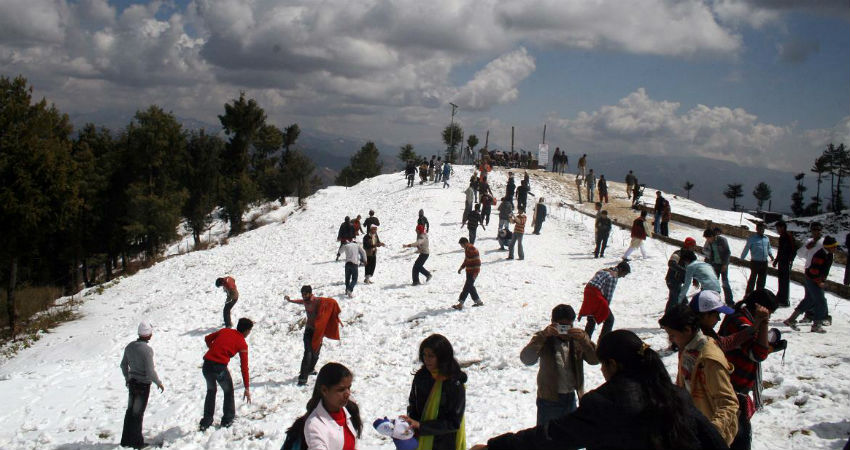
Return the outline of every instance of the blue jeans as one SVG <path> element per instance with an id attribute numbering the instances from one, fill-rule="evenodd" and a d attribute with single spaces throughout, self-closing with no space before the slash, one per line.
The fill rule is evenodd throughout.
<path id="1" fill-rule="evenodd" d="M 665 312 L 669 310 L 680 303 L 679 301 L 679 297 L 681 290 L 684 286 L 679 282 L 671 281 L 667 281 L 667 285 L 669 292 L 668 296 L 668 300 L 665 307 Z"/>
<path id="2" fill-rule="evenodd" d="M 722 264 L 715 264 L 713 263 L 711 264 L 721 283 L 725 302 L 729 306 L 734 307 L 734 300 L 733 295 L 730 284 L 728 278 L 728 264 L 726 270 L 722 270 Z"/>
<path id="3" fill-rule="evenodd" d="M 221 424 L 224 427 L 229 426 L 233 421 L 235 417 L 235 406 L 233 382 L 230 374 L 227 365 L 206 360 L 203 361 L 202 372 L 207 384 L 207 390 L 204 405 L 204 414 L 200 423 L 201 427 L 209 427 L 213 422 L 217 390 L 217 384 L 222 388 L 224 400 L 223 405 L 223 413 Z"/>
<path id="4" fill-rule="evenodd" d="M 552 420 L 556 419 L 577 410 L 575 392 L 567 394 L 558 394 L 559 399 L 557 402 L 539 398 L 536 399 L 537 411 L 537 426 L 541 426 Z"/>
<path id="5" fill-rule="evenodd" d="M 123 429 L 121 440 L 121 446 L 140 448 L 144 447 L 144 440 L 142 432 L 142 426 L 144 413 L 148 402 L 151 383 L 141 383 L 135 380 L 131 379 L 128 383 L 128 405 L 125 414 Z"/>
<path id="6" fill-rule="evenodd" d="M 353 291 L 353 290 L 357 283 L 358 277 L 358 266 L 355 264 L 350 262 L 346 262 L 345 267 L 345 281 L 346 291 Z"/>
<path id="7" fill-rule="evenodd" d="M 656 211 L 654 214 L 654 230 L 653 230 L 655 234 L 661 234 L 661 215 L 662 215 L 660 211 Z"/>
<path id="8" fill-rule="evenodd" d="M 467 271 L 466 276 L 466 280 L 459 298 L 459 303 L 462 304 L 464 303 L 468 295 L 470 295 L 475 303 L 479 303 L 480 298 L 474 285 L 477 276 Z"/>
<path id="9" fill-rule="evenodd" d="M 312 347 L 312 339 L 314 335 L 315 328 L 305 328 L 303 338 L 304 351 L 303 353 L 298 380 L 302 382 L 306 383 L 308 377 L 314 370 L 318 360 L 321 347 L 321 342 L 318 350 L 314 351 Z"/>
<path id="10" fill-rule="evenodd" d="M 518 243 L 518 256 L 520 260 L 524 259 L 524 254 L 522 242 L 523 238 L 523 233 L 516 233 L 516 232 L 512 235 L 512 239 L 509 246 L 509 258 L 514 258 L 514 248 Z"/>
<path id="11" fill-rule="evenodd" d="M 813 316 L 813 320 L 820 321 L 825 320 L 828 315 L 828 305 L 824 294 L 824 290 L 807 277 L 804 283 L 805 295 L 802 301 L 795 307 L 795 312 L 803 313 L 812 312 Z"/>

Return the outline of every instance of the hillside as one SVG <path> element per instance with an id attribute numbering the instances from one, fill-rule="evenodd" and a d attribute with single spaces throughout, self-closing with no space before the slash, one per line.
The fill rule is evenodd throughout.
<path id="1" fill-rule="evenodd" d="M 350 188 L 332 187 L 315 193 L 304 208 L 270 224 L 230 239 L 228 244 L 173 257 L 135 275 L 85 292 L 80 319 L 60 326 L 0 366 L 0 394 L 5 406 L 0 413 L 0 448 L 10 450 L 40 448 L 99 450 L 117 448 L 127 394 L 118 366 L 124 346 L 135 338 L 136 325 L 143 318 L 153 322 L 157 369 L 166 386 L 165 393 L 152 392 L 145 419 L 145 437 L 170 449 L 231 448 L 277 450 L 287 428 L 303 410 L 311 390 L 295 386 L 302 350 L 303 308 L 283 301 L 283 295 L 296 296 L 301 285 L 310 283 L 317 295 L 337 297 L 342 308 L 342 341 L 325 341 L 319 362 L 340 361 L 354 372 L 353 397 L 359 402 L 364 421 L 404 413 L 420 340 L 434 332 L 448 336 L 468 374 L 466 420 L 467 442 L 471 445 L 503 432 L 534 425 L 537 367 L 523 367 L 517 355 L 533 333 L 547 324 L 552 306 L 566 302 L 578 310 L 585 282 L 600 268 L 615 264 L 629 242 L 626 231 L 613 230 L 606 259 L 592 259 L 592 219 L 557 204 L 569 201 L 560 185 L 532 174 L 532 192 L 546 198 L 550 214 L 540 236 L 525 236 L 526 260 L 506 261 L 495 240 L 496 215 L 477 240 L 483 263 L 477 286 L 485 307 L 451 310 L 465 278 L 456 272 L 464 257 L 456 240 L 466 234 L 460 224 L 464 189 L 472 168 L 458 166 L 450 190 L 434 185 L 407 187 L 400 174 L 381 175 Z M 834 323 L 825 336 L 791 331 L 779 324 L 790 311 L 781 308 L 772 321 L 789 341 L 787 355 L 772 355 L 763 366 L 768 405 L 753 418 L 755 448 L 840 448 L 850 432 L 850 381 L 845 374 L 850 352 L 844 343 L 850 336 L 850 304 L 827 294 Z M 224 294 L 214 286 L 215 278 L 227 274 L 236 278 L 241 296 L 233 311 L 235 317 L 251 317 L 257 324 L 249 337 L 253 404 L 243 403 L 237 363 L 230 364 L 236 385 L 237 418 L 232 428 L 197 432 L 205 390 L 200 363 L 205 350 L 203 336 L 220 327 Z M 651 258 L 633 262 L 633 272 L 619 283 L 612 305 L 616 328 L 631 328 L 657 350 L 667 348 L 666 335 L 656 324 L 668 295 L 663 278 L 671 247 L 651 239 L 646 245 Z M 380 234 L 387 247 L 380 250 L 373 285 L 357 284 L 354 299 L 343 298 L 343 264 L 335 261 L 337 228 L 345 215 L 365 214 L 373 208 L 381 221 Z M 416 214 L 423 207 L 431 225 L 431 256 L 426 265 L 435 275 L 429 284 L 411 287 L 410 270 L 415 256 L 401 245 L 413 241 Z M 359 449 L 394 448 L 367 425 Z M 603 383 L 599 367 L 586 367 L 586 384 L 590 389 Z M 730 272 L 735 292 L 744 292 L 746 273 Z M 493 192 L 503 193 L 504 171 L 492 174 Z M 792 285 L 794 303 L 803 296 L 802 286 Z M 669 354 L 664 361 L 675 375 L 676 358 Z M 221 395 L 215 420 L 220 419 Z"/>

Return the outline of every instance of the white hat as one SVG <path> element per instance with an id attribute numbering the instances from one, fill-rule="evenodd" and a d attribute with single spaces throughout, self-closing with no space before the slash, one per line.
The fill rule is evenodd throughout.
<path id="1" fill-rule="evenodd" d="M 149 321 L 145 320 L 143 320 L 143 321 L 139 323 L 138 330 L 138 334 L 140 337 L 144 337 L 151 336 L 153 330 L 152 326 Z"/>
<path id="2" fill-rule="evenodd" d="M 725 314 L 734 314 L 734 309 L 728 306 L 722 301 L 718 292 L 707 290 L 702 290 L 691 298 L 690 306 L 694 311 L 698 313 L 713 311 Z"/>

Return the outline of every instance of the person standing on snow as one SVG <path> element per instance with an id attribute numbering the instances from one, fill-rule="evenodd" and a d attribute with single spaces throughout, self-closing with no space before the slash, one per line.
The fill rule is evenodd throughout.
<path id="1" fill-rule="evenodd" d="M 588 317 L 585 331 L 589 338 L 593 335 L 597 323 L 603 322 L 603 327 L 600 335 L 600 339 L 613 329 L 614 317 L 610 309 L 610 305 L 619 278 L 624 277 L 630 273 L 630 266 L 627 262 L 623 261 L 616 266 L 598 271 L 594 276 L 585 286 L 582 305 L 579 312 L 579 318 Z"/>
<path id="2" fill-rule="evenodd" d="M 482 221 L 489 227 L 489 220 L 491 212 L 492 206 L 496 203 L 491 193 L 482 194 L 481 198 L 482 212 L 481 210 Z"/>
<path id="3" fill-rule="evenodd" d="M 355 241 L 348 241 L 343 247 L 343 251 L 345 255 L 345 266 L 344 266 L 346 294 L 349 298 L 353 297 L 353 290 L 357 283 L 359 266 L 364 265 L 367 259 L 364 249 Z"/>
<path id="4" fill-rule="evenodd" d="M 527 219 L 524 208 L 519 208 L 517 216 L 512 216 L 509 220 L 510 222 L 515 224 L 513 233 L 509 248 L 509 253 L 508 260 L 514 260 L 514 248 L 518 243 L 518 260 L 524 260 L 524 253 L 522 241 L 524 234 L 524 229 Z"/>
<path id="5" fill-rule="evenodd" d="M 582 186 L 584 182 L 583 174 L 578 173 L 575 178 L 575 182 L 577 190 L 578 198 L 578 203 L 581 204 L 583 203 L 582 198 Z"/>
<path id="6" fill-rule="evenodd" d="M 427 218 L 424 214 L 424 209 L 420 209 L 418 213 L 417 224 L 418 225 L 422 225 L 424 228 L 427 234 L 430 230 L 429 222 Z"/>
<path id="7" fill-rule="evenodd" d="M 435 166 L 435 177 L 434 182 L 435 184 L 441 181 L 443 173 L 443 168 L 444 170 L 443 163 L 441 157 L 437 157 L 437 160 Z"/>
<path id="8" fill-rule="evenodd" d="M 450 176 L 452 172 L 452 167 L 449 161 L 444 161 L 442 168 L 442 174 L 443 188 L 449 188 L 450 186 L 449 182 Z"/>
<path id="9" fill-rule="evenodd" d="M 472 210 L 475 203 L 474 196 L 475 190 L 471 182 L 470 184 L 464 192 L 465 194 L 465 203 L 464 210 L 462 216 L 462 224 L 466 222 L 468 216 Z"/>
<path id="10" fill-rule="evenodd" d="M 663 213 L 665 200 L 662 195 L 661 191 L 656 191 L 656 200 L 654 206 L 654 210 L 653 233 L 661 235 L 661 218 Z"/>
<path id="11" fill-rule="evenodd" d="M 311 285 L 304 285 L 301 289 L 301 299 L 291 299 L 288 295 L 283 298 L 288 302 L 303 305 L 307 316 L 303 337 L 304 351 L 301 362 L 297 385 L 302 386 L 306 385 L 309 375 L 315 375 L 315 367 L 317 363 L 324 337 L 339 340 L 339 317 L 340 309 L 336 299 L 313 296 Z"/>
<path id="12" fill-rule="evenodd" d="M 369 213 L 369 217 L 364 221 L 363 226 L 367 234 L 369 232 L 371 225 L 380 226 L 380 222 L 378 218 L 374 216 L 376 215 L 375 214 L 374 210 L 370 210 Z"/>
<path id="13" fill-rule="evenodd" d="M 481 205 L 479 204 L 475 204 L 474 210 L 468 214 L 466 219 L 464 223 L 462 223 L 461 228 L 466 224 L 469 234 L 469 242 L 474 244 L 476 239 L 477 229 L 479 225 L 486 231 L 486 229 L 482 220 L 480 211 Z"/>
<path id="14" fill-rule="evenodd" d="M 378 225 L 372 223 L 369 227 L 369 233 L 363 238 L 364 249 L 367 256 L 367 260 L 365 270 L 365 274 L 364 283 L 368 284 L 372 284 L 371 278 L 374 274 L 376 266 L 376 261 L 377 249 L 386 245 L 380 240 L 380 239 L 377 233 Z"/>
<path id="15" fill-rule="evenodd" d="M 731 253 L 728 242 L 721 234 L 721 230 L 718 226 L 711 230 L 705 230 L 703 234 L 705 241 L 703 248 L 703 253 L 706 257 L 706 261 L 711 265 L 722 284 L 722 288 L 725 302 L 728 306 L 734 306 L 734 298 L 728 278 L 728 270 Z"/>
<path id="16" fill-rule="evenodd" d="M 416 168 L 415 164 L 413 160 L 408 160 L 405 170 L 405 174 L 407 181 L 407 187 L 411 187 L 414 185 L 414 181 L 416 172 Z"/>
<path id="17" fill-rule="evenodd" d="M 578 163 L 578 173 L 583 177 L 585 177 L 586 173 L 587 161 L 587 156 L 588 155 L 584 154 L 579 158 Z M 588 200 L 591 201 L 593 200 Z"/>
<path id="18" fill-rule="evenodd" d="M 248 346 L 245 340 L 253 328 L 253 322 L 246 318 L 239 318 L 236 330 L 225 328 L 205 336 L 205 341 L 208 349 L 203 359 L 202 372 L 207 385 L 203 417 L 200 422 L 200 430 L 204 431 L 212 425 L 216 399 L 217 384 L 221 387 L 223 394 L 223 415 L 221 421 L 221 427 L 226 428 L 231 425 L 235 417 L 235 407 L 233 382 L 227 366 L 232 357 L 239 353 L 242 379 L 244 388 L 244 397 L 249 404 L 251 401 L 249 386 Z"/>
<path id="19" fill-rule="evenodd" d="M 825 298 L 823 286 L 828 277 L 829 272 L 833 262 L 833 255 L 838 246 L 838 242 L 831 236 L 826 236 L 823 240 L 822 248 L 815 252 L 810 265 L 805 270 L 806 278 L 805 282 L 806 294 L 803 300 L 799 303 L 790 317 L 782 323 L 798 331 L 795 320 L 802 314 L 811 310 L 813 314 L 813 324 L 810 331 L 817 333 L 826 333 L 824 323 L 828 317 L 828 304 Z"/>
<path id="20" fill-rule="evenodd" d="M 355 219 L 351 222 L 354 229 L 354 239 L 356 240 L 357 237 L 361 234 L 365 234 L 365 232 L 361 224 L 362 216 L 358 214 Z"/>
<path id="21" fill-rule="evenodd" d="M 634 175 L 632 170 L 629 170 L 628 174 L 626 175 L 625 179 L 627 198 L 630 199 L 632 198 L 632 192 L 636 185 L 637 180 L 635 175 Z"/>
<path id="22" fill-rule="evenodd" d="M 142 431 L 143 419 L 149 397 L 151 384 L 155 383 L 162 393 L 165 388 L 155 369 L 153 358 L 154 353 L 149 344 L 153 330 L 151 324 L 147 321 L 142 321 L 138 327 L 138 339 L 128 344 L 125 348 L 120 365 L 128 392 L 128 404 L 125 414 L 120 445 L 124 447 L 143 448 L 147 446 L 144 440 Z"/>
<path id="23" fill-rule="evenodd" d="M 517 209 L 526 209 L 527 203 L 528 195 L 534 196 L 534 194 L 530 192 L 530 186 L 527 180 L 522 180 L 520 187 L 516 190 L 517 204 Z"/>
<path id="24" fill-rule="evenodd" d="M 228 276 L 226 277 L 221 277 L 216 279 L 215 284 L 216 287 L 222 287 L 226 294 L 226 300 L 223 312 L 224 325 L 227 329 L 232 327 L 231 316 L 231 311 L 238 300 L 239 294 L 234 278 Z"/>
<path id="25" fill-rule="evenodd" d="M 647 257 L 644 246 L 644 243 L 650 233 L 649 225 L 646 221 L 647 211 L 642 209 L 640 216 L 634 220 L 631 230 L 631 242 L 623 257 L 623 261 L 629 261 L 629 257 L 633 251 L 639 248 L 644 259 L 648 258 Z"/>
<path id="26" fill-rule="evenodd" d="M 765 225 L 762 221 L 756 224 L 756 234 L 749 237 L 743 250 L 740 258 L 745 261 L 748 253 L 752 253 L 750 264 L 751 272 L 746 286 L 745 295 L 747 295 L 755 289 L 764 289 L 767 274 L 768 256 L 772 262 L 775 261 L 768 237 L 764 235 Z"/>
<path id="27" fill-rule="evenodd" d="M 512 172 L 508 172 L 508 178 L 506 186 L 506 197 L 512 199 L 514 198 L 515 190 L 516 190 L 516 186 L 513 173 Z"/>
<path id="28" fill-rule="evenodd" d="M 594 193 L 596 186 L 597 180 L 592 168 L 590 169 L 586 177 L 585 182 L 587 194 L 587 202 L 594 202 Z"/>
<path id="29" fill-rule="evenodd" d="M 436 155 L 432 155 L 432 157 L 430 161 L 429 160 L 428 173 L 428 180 L 430 181 L 434 181 L 435 173 L 435 167 L 436 163 L 435 161 Z"/>
<path id="30" fill-rule="evenodd" d="M 546 218 L 547 214 L 547 209 L 544 203 L 544 199 L 545 198 L 541 197 L 536 205 L 534 213 L 532 222 L 533 228 L 533 234 L 539 235 L 542 227 L 542 225 Z"/>
<path id="31" fill-rule="evenodd" d="M 520 352 L 520 360 L 528 367 L 540 362 L 537 378 L 537 425 L 540 426 L 576 410 L 576 399 L 584 394 L 584 362 L 593 365 L 600 364 L 596 354 L 596 347 L 583 330 L 573 327 L 576 314 L 571 306 L 561 304 L 552 309 L 551 322 L 542 330 L 534 334 L 529 342 Z"/>
<path id="32" fill-rule="evenodd" d="M 459 297 L 458 304 L 452 306 L 457 310 L 462 310 L 467 295 L 471 295 L 474 302 L 473 306 L 482 306 L 483 304 L 474 285 L 476 279 L 480 271 L 481 262 L 478 250 L 474 246 L 467 238 L 461 237 L 458 243 L 464 250 L 465 254 L 465 258 L 462 264 L 458 270 L 459 275 L 464 268 L 466 269 L 466 281 Z"/>
<path id="33" fill-rule="evenodd" d="M 778 306 L 782 307 L 786 307 L 790 306 L 789 294 L 790 286 L 790 271 L 794 260 L 796 248 L 796 243 L 792 235 L 787 229 L 787 224 L 781 220 L 776 223 L 777 234 L 779 235 L 777 257 L 773 260 L 772 265 L 778 269 L 778 285 L 776 294 Z"/>
<path id="34" fill-rule="evenodd" d="M 514 207 L 513 206 L 512 199 L 509 197 L 505 197 L 501 199 L 501 203 L 498 208 L 499 212 L 499 222 L 498 229 L 509 229 L 509 220 L 513 212 Z"/>
<path id="35" fill-rule="evenodd" d="M 601 210 L 595 222 L 595 241 L 594 258 L 604 257 L 604 252 L 607 246 L 607 241 L 609 237 L 612 225 L 612 222 L 606 210 Z"/>
<path id="36" fill-rule="evenodd" d="M 601 175 L 598 181 L 598 193 L 600 202 L 609 203 L 608 192 L 607 182 L 604 175 Z"/>
<path id="37" fill-rule="evenodd" d="M 419 273 L 425 275 L 427 283 L 432 277 L 431 273 L 428 270 L 424 268 L 424 264 L 427 260 L 429 256 L 429 240 L 425 226 L 420 224 L 416 226 L 417 239 L 414 243 L 404 244 L 403 247 L 408 248 L 415 247 L 416 251 L 419 255 L 416 260 L 413 266 L 412 271 L 413 286 L 420 285 Z"/>
<path id="38" fill-rule="evenodd" d="M 342 248 L 346 241 L 354 240 L 356 233 L 353 225 L 349 216 L 346 216 L 343 223 L 339 227 L 337 240 L 341 243 L 340 244 L 337 252 L 336 259 L 338 261 L 341 254 Z"/>

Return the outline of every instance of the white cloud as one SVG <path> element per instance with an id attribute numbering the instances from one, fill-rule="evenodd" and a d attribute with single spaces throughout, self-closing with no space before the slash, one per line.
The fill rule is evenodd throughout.
<path id="1" fill-rule="evenodd" d="M 507 54 L 503 55 L 489 63 L 472 78 L 466 85 L 459 89 L 454 98 L 461 108 L 472 110 L 485 110 L 494 105 L 508 103 L 515 100 L 519 95 L 518 84 L 532 73 L 536 68 L 534 58 L 528 54 L 525 47 Z"/>

